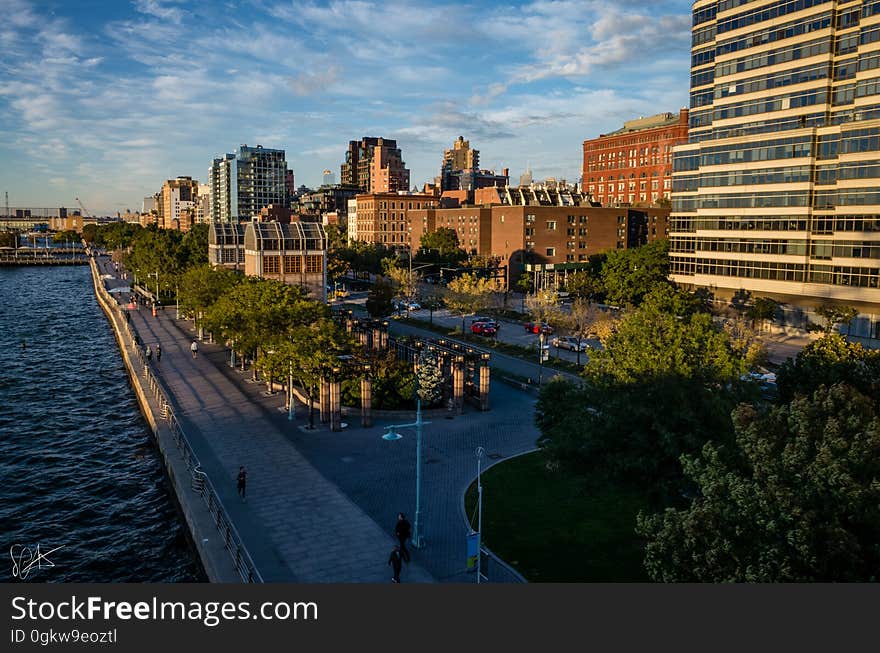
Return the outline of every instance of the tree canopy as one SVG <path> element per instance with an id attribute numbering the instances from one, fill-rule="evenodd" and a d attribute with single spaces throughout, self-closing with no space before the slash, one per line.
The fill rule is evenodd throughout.
<path id="1" fill-rule="evenodd" d="M 777 373 L 777 383 L 781 402 L 788 402 L 797 395 L 811 394 L 821 385 L 833 385 L 844 381 L 869 397 L 874 397 L 880 407 L 880 351 L 866 349 L 861 344 L 848 342 L 844 337 L 838 334 L 827 334 L 821 338 L 812 342 L 802 349 L 794 359 L 789 359 L 783 363 Z"/>
<path id="2" fill-rule="evenodd" d="M 667 240 L 659 240 L 637 248 L 608 251 L 602 270 L 602 279 L 607 301 L 617 305 L 638 305 L 657 285 L 668 285 L 669 264 L 668 257 L 669 244 Z"/>
<path id="3" fill-rule="evenodd" d="M 798 396 L 791 404 L 775 407 L 766 414 L 749 405 L 740 406 L 734 414 L 736 441 L 726 449 L 709 442 L 699 456 L 685 456 L 683 462 L 686 475 L 695 482 L 700 492 L 687 509 L 669 509 L 655 516 L 639 515 L 638 531 L 647 538 L 645 566 L 654 580 L 672 582 L 710 582 L 877 581 L 880 575 L 880 419 L 871 400 L 845 384 L 819 387 L 811 396 Z"/>
<path id="4" fill-rule="evenodd" d="M 661 493 L 674 495 L 685 486 L 679 459 L 683 453 L 695 453 L 708 441 L 726 442 L 732 438 L 731 411 L 740 400 L 754 396 L 754 385 L 740 380 L 749 367 L 745 355 L 734 347 L 726 332 L 715 326 L 709 314 L 697 310 L 687 294 L 668 287 L 657 288 L 640 307 L 624 316 L 605 343 L 605 349 L 592 352 L 583 372 L 586 382 L 583 388 L 560 388 L 560 381 L 547 386 L 540 395 L 535 418 L 543 436 L 538 443 L 553 460 L 595 477 L 610 478 L 635 483 Z"/>

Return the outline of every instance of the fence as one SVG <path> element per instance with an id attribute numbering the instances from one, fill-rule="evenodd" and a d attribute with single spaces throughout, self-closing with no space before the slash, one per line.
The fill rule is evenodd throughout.
<path id="1" fill-rule="evenodd" d="M 216 527 L 223 539 L 226 548 L 232 557 L 236 569 L 243 581 L 249 583 L 264 582 L 209 477 L 201 469 L 201 465 L 187 437 L 175 415 L 175 410 L 170 399 L 172 396 L 163 383 L 152 371 L 144 356 L 143 352 L 130 325 L 123 317 L 121 308 L 105 289 L 95 264 L 92 259 L 93 278 L 98 296 L 114 321 L 118 332 L 135 352 L 140 364 L 145 384 L 152 394 L 160 410 L 161 417 L 166 421 L 173 438 L 191 476 L 191 486 L 205 501 Z"/>

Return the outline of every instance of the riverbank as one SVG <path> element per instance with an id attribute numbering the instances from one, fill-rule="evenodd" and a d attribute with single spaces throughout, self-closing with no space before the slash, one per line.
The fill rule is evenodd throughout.
<path id="1" fill-rule="evenodd" d="M 241 554 L 235 551 L 232 557 L 223 538 L 217 528 L 216 506 L 212 511 L 210 502 L 205 501 L 205 480 L 200 472 L 178 428 L 176 433 L 168 402 L 155 379 L 140 359 L 139 349 L 118 305 L 105 289 L 95 259 L 89 261 L 96 298 L 112 327 L 125 366 L 139 405 L 154 437 L 169 481 L 207 578 L 212 582 L 240 582 L 244 580 L 260 580 L 258 574 L 242 572 L 240 565 L 236 565 L 233 556 Z"/>

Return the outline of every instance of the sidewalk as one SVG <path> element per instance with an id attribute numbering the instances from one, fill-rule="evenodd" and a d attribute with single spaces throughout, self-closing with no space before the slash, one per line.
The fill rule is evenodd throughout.
<path id="1" fill-rule="evenodd" d="M 202 353 L 194 360 L 189 351 L 191 337 L 174 324 L 174 308 L 160 310 L 155 318 L 143 308 L 131 311 L 131 323 L 145 345 L 162 344 L 162 358 L 152 366 L 174 396 L 175 412 L 206 472 L 216 486 L 227 509 L 264 579 L 273 582 L 390 582 L 391 571 L 386 560 L 395 541 L 392 537 L 393 522 L 383 529 L 333 484 L 325 478 L 288 440 L 242 390 L 226 376 Z M 418 563 L 421 552 L 415 552 L 413 563 L 404 567 L 403 582 L 434 582 L 435 578 Z M 238 498 L 235 481 L 240 464 L 248 470 L 247 501 Z M 115 274 L 106 257 L 96 259 L 103 274 Z M 107 287 L 127 285 L 125 281 L 107 279 Z"/>

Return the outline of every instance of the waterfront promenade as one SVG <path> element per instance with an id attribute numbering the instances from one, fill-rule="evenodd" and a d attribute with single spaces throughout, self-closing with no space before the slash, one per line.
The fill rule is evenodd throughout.
<path id="1" fill-rule="evenodd" d="M 175 413 L 265 581 L 312 582 L 390 582 L 387 559 L 394 542 L 392 535 L 396 514 L 403 509 L 413 520 L 415 475 L 415 433 L 404 430 L 404 440 L 390 443 L 382 440 L 383 424 L 411 419 L 378 420 L 372 428 L 362 429 L 356 419 L 340 434 L 323 428 L 307 431 L 304 405 L 298 405 L 299 415 L 293 423 L 280 410 L 282 395 L 264 396 L 265 384 L 249 383 L 245 374 L 230 370 L 224 347 L 201 342 L 197 360 L 190 355 L 189 346 L 194 336 L 190 323 L 176 320 L 174 308 L 160 310 L 156 318 L 144 307 L 131 312 L 131 323 L 146 345 L 162 344 L 162 361 L 151 366 L 174 397 Z M 438 419 L 424 429 L 422 524 L 427 546 L 413 553 L 413 562 L 404 569 L 403 582 L 473 582 L 474 576 L 465 572 L 467 524 L 462 509 L 462 494 L 476 473 L 475 449 L 481 445 L 486 451 L 483 466 L 532 449 L 538 434 L 532 419 L 534 400 L 530 396 L 501 384 L 493 384 L 493 411 Z M 247 502 L 238 499 L 234 481 L 240 464 L 249 470 Z M 489 569 L 490 581 L 509 581 L 518 579 L 503 566 L 494 562 Z M 101 274 L 115 274 L 106 257 L 98 256 Z M 107 279 L 108 287 L 128 284 L 123 280 Z"/>

